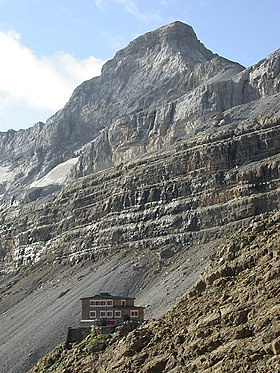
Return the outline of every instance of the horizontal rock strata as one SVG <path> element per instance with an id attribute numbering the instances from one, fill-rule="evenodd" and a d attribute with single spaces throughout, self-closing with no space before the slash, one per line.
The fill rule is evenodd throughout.
<path id="1" fill-rule="evenodd" d="M 261 215 L 246 228 L 239 231 L 217 249 L 206 269 L 194 287 L 188 291 L 174 307 L 172 311 L 160 318 L 149 321 L 137 329 L 130 332 L 123 329 L 115 333 L 111 339 L 107 337 L 99 338 L 92 335 L 68 352 L 61 345 L 42 360 L 32 369 L 32 373 L 41 372 L 47 367 L 54 372 L 66 372 L 70 366 L 73 373 L 93 371 L 101 373 L 117 372 L 122 373 L 172 372 L 176 373 L 187 372 L 221 372 L 244 371 L 248 372 L 265 371 L 277 371 L 279 367 L 280 344 L 279 335 L 279 279 L 279 237 L 280 219 L 279 212 Z"/>
<path id="2" fill-rule="evenodd" d="M 88 258 L 97 259 L 117 250 L 133 250 L 150 249 L 160 253 L 168 249 L 174 253 L 188 245 L 204 243 L 234 230 L 249 218 L 263 212 L 279 207 L 279 160 L 277 154 L 279 150 L 279 125 L 276 119 L 270 123 L 261 125 L 257 124 L 218 130 L 210 135 L 202 135 L 162 153 L 121 165 L 74 182 L 64 189 L 50 202 L 17 208 L 8 212 L 2 216 L 1 255 L 6 265 L 16 268 L 23 264 L 33 263 L 43 255 L 52 253 L 57 263 L 68 261 L 76 262 Z"/>
<path id="3" fill-rule="evenodd" d="M 80 310 L 79 298 L 102 291 L 133 296 L 145 307 L 146 317 L 158 316 L 171 307 L 172 302 L 195 282 L 219 244 L 240 228 L 246 229 L 254 218 L 279 208 L 279 177 L 280 49 L 248 69 L 212 53 L 201 44 L 191 27 L 176 22 L 136 39 L 104 65 L 101 76 L 85 82 L 75 90 L 69 102 L 45 124 L 39 123 L 30 129 L 0 133 L 0 294 L 1 352 L 0 371 L 19 373 L 25 371 L 63 338 L 67 326 L 78 323 Z M 180 353 L 197 362 L 189 364 L 190 370 L 207 370 L 223 359 L 207 354 L 220 346 L 218 342 L 250 337 L 252 324 L 236 329 L 228 340 L 213 333 L 214 339 L 193 345 L 188 342 Z M 258 261 L 260 256 L 253 254 L 236 265 L 236 273 L 229 265 L 212 271 L 207 280 L 203 277 L 194 290 L 198 298 L 193 297 L 193 304 L 207 291 L 222 290 L 210 287 L 217 281 L 225 283 L 224 277 L 235 276 Z M 183 365 L 186 361 L 156 355 L 152 358 L 137 355 L 133 368 L 143 365 L 146 372 L 159 371 Z M 128 343 L 127 357 L 133 349 L 142 350 L 141 343 L 149 343 L 152 331 L 142 334 L 135 331 Z M 218 322 L 214 310 L 213 315 L 198 315 L 201 325 Z M 246 320 L 247 310 L 238 310 L 238 320 Z M 277 351 L 277 342 L 273 335 L 273 345 L 269 351 Z M 183 344 L 183 337 L 176 331 L 179 344 Z M 260 348 L 256 353 L 268 357 Z M 228 315 L 228 323 L 236 316 Z"/>
<path id="4" fill-rule="evenodd" d="M 197 130 L 204 131 L 214 126 L 229 124 L 232 119 L 225 111 L 237 106 L 255 102 L 265 113 L 267 104 L 264 100 L 278 94 L 280 77 L 279 65 L 280 51 L 276 51 L 259 63 L 247 69 L 208 50 L 197 38 L 192 28 L 178 21 L 137 38 L 103 66 L 101 75 L 83 83 L 76 89 L 65 107 L 48 119 L 46 123 L 38 123 L 27 130 L 0 132 L 0 209 L 11 205 L 33 201 L 55 192 L 70 179 L 90 174 L 143 155 L 147 153 L 164 149 L 193 134 Z M 63 182 L 49 179 L 48 175 L 62 165 L 79 157 L 71 169 L 64 175 Z M 42 182 L 47 175 L 48 183 Z"/>

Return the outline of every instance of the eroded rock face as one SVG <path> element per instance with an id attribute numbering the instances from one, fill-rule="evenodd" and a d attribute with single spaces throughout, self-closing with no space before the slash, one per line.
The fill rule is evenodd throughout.
<path id="1" fill-rule="evenodd" d="M 229 125 L 206 135 L 198 135 L 190 140 L 177 145 L 162 153 L 126 163 L 116 168 L 112 168 L 73 182 L 49 202 L 11 209 L 2 215 L 2 242 L 1 251 L 6 268 L 16 268 L 28 262 L 32 263 L 37 260 L 40 253 L 51 252 L 56 255 L 56 262 L 78 262 L 84 259 L 93 258 L 97 259 L 117 250 L 153 250 L 159 253 L 171 250 L 173 254 L 186 246 L 209 242 L 214 238 L 221 237 L 245 223 L 247 219 L 260 213 L 279 207 L 279 161 L 278 157 L 279 135 L 279 120 L 275 119 L 262 124 L 257 123 L 243 124 L 236 127 Z"/>
<path id="2" fill-rule="evenodd" d="M 273 118 L 268 120 L 226 125 L 208 133 L 201 133 L 163 152 L 154 154 L 111 168 L 72 182 L 48 202 L 12 207 L 1 214 L 0 250 L 1 256 L 1 308 L 2 342 L 1 355 L 5 357 L 5 370 L 12 366 L 15 372 L 22 372 L 22 367 L 29 367 L 52 346 L 63 340 L 68 325 L 79 321 L 79 297 L 94 294 L 105 289 L 112 293 L 137 296 L 138 304 L 147 305 L 146 317 L 157 316 L 170 307 L 173 300 L 181 294 L 195 281 L 220 242 L 240 228 L 246 228 L 255 216 L 279 208 L 279 119 Z M 23 344 L 26 333 L 30 334 L 29 345 L 24 349 L 18 348 Z M 220 272 L 215 270 L 209 277 L 210 282 L 218 279 Z M 221 270 L 221 276 L 232 274 L 226 267 Z M 206 283 L 202 281 L 198 291 L 203 291 Z M 11 324 L 16 332 L 11 340 Z M 27 319 L 25 323 L 20 322 L 24 314 Z M 21 363 L 15 366 L 14 358 Z M 37 305 L 30 310 L 30 304 Z"/>
<path id="3" fill-rule="evenodd" d="M 251 85 L 257 88 L 259 93 L 263 97 L 269 96 L 279 92 L 280 84 L 280 70 L 279 49 L 257 64 L 256 64 L 252 70 L 249 74 L 249 77 Z"/>
<path id="4" fill-rule="evenodd" d="M 280 219 L 279 212 L 259 216 L 248 227 L 238 232 L 217 249 L 210 262 L 194 287 L 187 292 L 176 304 L 172 310 L 162 317 L 148 321 L 135 330 L 124 333 L 116 332 L 110 340 L 107 337 L 99 340 L 91 336 L 69 352 L 60 347 L 40 361 L 37 366 L 32 369 L 33 373 L 43 371 L 47 366 L 55 372 L 64 372 L 68 366 L 74 372 L 86 372 L 90 369 L 100 373 L 118 372 L 122 373 L 147 372 L 190 372 L 275 371 L 279 368 L 279 303 L 277 296 L 279 285 L 279 237 Z"/>
<path id="5" fill-rule="evenodd" d="M 279 119 L 280 107 L 278 51 L 249 70 L 213 54 L 198 41 L 192 29 L 180 23 L 175 23 L 138 38 L 103 67 L 101 76 L 84 83 L 76 89 L 67 105 L 45 124 L 38 124 L 27 131 L 0 133 L 1 177 L 0 194 L 9 199 L 11 206 L 0 213 L 0 254 L 1 288 L 0 319 L 2 330 L 1 356 L 5 356 L 4 369 L 22 373 L 51 347 L 62 340 L 70 320 L 79 320 L 79 298 L 107 290 L 112 293 L 136 296 L 140 304 L 147 305 L 146 317 L 160 315 L 195 281 L 220 242 L 240 228 L 246 228 L 254 217 L 279 208 Z M 146 362 L 147 371 L 162 370 L 171 364 L 168 358 L 159 356 Z M 208 279 L 214 283 L 220 275 L 227 276 L 227 268 L 215 271 Z M 69 182 L 61 189 L 69 174 L 73 177 L 88 175 Z M 138 345 L 136 332 L 127 343 Z M 29 344 L 22 350 L 26 333 L 30 335 Z M 204 291 L 208 284 L 202 279 L 198 290 Z M 235 335 L 247 335 L 248 330 L 240 328 Z M 217 317 L 215 311 L 208 321 L 214 323 Z M 246 310 L 239 316 L 246 319 Z"/>
<path id="6" fill-rule="evenodd" d="M 185 295 L 172 311 L 160 320 L 150 322 L 131 333 L 107 349 L 94 364 L 98 372 L 134 372 L 169 371 L 180 372 L 185 371 L 208 372 L 221 370 L 227 372 L 238 370 L 254 371 L 259 370 L 274 370 L 279 368 L 279 343 L 279 303 L 276 296 L 279 285 L 279 232 L 279 213 L 255 222 L 219 248 L 197 285 Z M 138 349 L 134 348 L 137 342 Z"/>
<path id="7" fill-rule="evenodd" d="M 58 180 L 49 176 L 53 169 L 60 164 L 79 157 L 72 170 L 64 170 L 64 185 L 69 178 L 86 175 L 112 166 L 147 153 L 168 147 L 198 129 L 207 128 L 214 123 L 223 123 L 225 111 L 231 108 L 279 93 L 279 50 L 265 60 L 246 70 L 238 64 L 227 60 L 211 52 L 198 40 L 192 28 L 180 22 L 176 22 L 139 37 L 131 43 L 103 66 L 101 76 L 85 82 L 77 88 L 64 108 L 50 118 L 46 124 L 40 123 L 27 130 L 0 132 L 0 167 L 4 168 L 0 174 L 0 192 L 4 206 L 36 200 L 57 191 L 62 185 Z M 45 176 L 50 181 L 48 185 L 34 187 L 35 180 L 40 180 Z M 259 100 L 259 106 L 264 106 L 263 102 Z"/>

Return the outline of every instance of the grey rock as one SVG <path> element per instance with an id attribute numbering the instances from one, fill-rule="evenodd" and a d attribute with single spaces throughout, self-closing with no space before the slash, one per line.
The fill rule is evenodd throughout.
<path id="1" fill-rule="evenodd" d="M 168 107 L 174 108 L 173 100 L 197 87 L 204 81 L 217 76 L 231 76 L 242 70 L 241 66 L 214 55 L 199 42 L 192 28 L 179 22 L 175 22 L 138 38 L 116 54 L 115 58 L 104 65 L 101 76 L 85 82 L 75 90 L 65 107 L 49 119 L 46 124 L 40 123 L 27 130 L 11 131 L 0 134 L 0 165 L 13 171 L 13 177 L 1 183 L 6 204 L 14 194 L 19 201 L 24 201 L 26 192 L 30 198 L 29 190 L 32 183 L 46 175 L 59 164 L 77 156 L 83 154 L 72 176 L 85 174 L 108 167 L 124 158 L 135 156 L 165 145 L 165 140 L 156 136 L 157 127 L 160 127 L 161 134 L 165 132 L 167 115 L 172 123 Z M 117 141 L 123 141 L 122 126 L 129 126 L 125 147 L 131 147 L 126 153 L 115 151 Z M 151 144 L 138 144 L 135 149 L 134 144 L 145 137 L 149 125 L 153 134 Z"/>
<path id="2" fill-rule="evenodd" d="M 39 123 L 30 129 L 0 133 L 0 166 L 13 171 L 8 181 L 0 178 L 2 199 L 8 206 L 12 195 L 17 202 L 24 202 L 41 198 L 56 191 L 69 179 L 90 174 L 150 152 L 158 151 L 175 143 L 197 131 L 207 130 L 212 126 L 220 126 L 226 124 L 225 112 L 231 108 L 257 101 L 260 107 L 264 106 L 262 99 L 279 93 L 279 50 L 274 52 L 266 59 L 248 69 L 214 54 L 199 41 L 191 27 L 180 22 L 176 22 L 139 37 L 131 43 L 103 66 L 101 76 L 85 82 L 77 88 L 64 108 L 50 118 L 46 124 Z M 39 186 L 40 190 L 34 192 L 34 182 L 49 174 L 58 164 L 78 158 L 77 162 L 72 164 L 72 171 L 67 168 L 63 184 L 49 177 L 49 185 Z M 251 115 L 247 110 L 247 118 Z"/>
<path id="3" fill-rule="evenodd" d="M 217 246 L 237 230 L 249 226 L 254 217 L 279 209 L 279 115 L 280 111 L 279 74 L 279 50 L 249 69 L 213 54 L 200 43 L 190 27 L 177 22 L 136 39 L 104 66 L 101 76 L 86 82 L 76 89 L 66 106 L 44 124 L 40 123 L 27 130 L 0 133 L 0 155 L 1 192 L 5 204 L 0 215 L 0 313 L 3 363 L 0 370 L 16 372 L 27 370 L 39 357 L 64 338 L 66 327 L 79 321 L 79 297 L 105 290 L 117 294 L 136 296 L 140 305 L 147 305 L 146 317 L 159 316 L 171 306 L 172 302 L 195 282 Z M 229 266 L 221 256 L 220 266 L 201 278 L 189 295 L 202 296 L 209 286 L 222 286 L 229 283 L 234 273 L 243 273 L 243 265 Z M 254 261 L 249 255 L 244 262 L 249 270 Z M 161 364 L 153 360 L 149 368 L 161 369 Z M 273 279 L 276 273 L 272 267 L 265 275 Z M 217 337 L 212 335 L 211 348 L 216 348 Z M 214 312 L 208 321 L 212 324 L 218 320 Z M 193 350 L 203 352 L 197 343 Z M 234 258 L 234 246 L 229 255 Z M 222 319 L 227 311 L 221 309 Z M 26 334 L 30 342 L 26 346 Z M 200 331 L 211 334 L 211 330 Z"/>

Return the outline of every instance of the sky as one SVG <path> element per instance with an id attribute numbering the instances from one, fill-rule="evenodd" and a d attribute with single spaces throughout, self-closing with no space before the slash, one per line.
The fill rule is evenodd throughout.
<path id="1" fill-rule="evenodd" d="M 0 131 L 30 127 L 39 121 L 43 122 L 66 104 L 75 88 L 84 81 L 100 74 L 101 68 L 105 61 L 112 58 L 119 49 L 123 48 L 132 40 L 144 33 L 176 20 L 184 22 L 192 26 L 201 42 L 215 53 L 248 67 L 256 63 L 280 47 L 280 0 L 0 0 Z"/>

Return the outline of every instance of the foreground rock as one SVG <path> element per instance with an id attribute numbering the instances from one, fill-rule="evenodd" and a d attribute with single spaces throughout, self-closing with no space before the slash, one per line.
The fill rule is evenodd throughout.
<path id="1" fill-rule="evenodd" d="M 161 318 L 147 322 L 135 330 L 122 337 L 120 332 L 110 338 L 105 336 L 99 340 L 91 336 L 70 351 L 60 348 L 40 362 L 32 371 L 33 373 L 50 371 L 60 373 L 73 372 L 95 372 L 102 373 L 117 372 L 121 373 L 148 372 L 225 372 L 240 371 L 253 372 L 260 371 L 273 372 L 279 370 L 280 344 L 280 318 L 279 285 L 280 265 L 279 245 L 280 213 L 276 212 L 269 215 L 261 216 L 251 223 L 249 227 L 238 232 L 225 243 L 218 248 L 196 285 L 186 293 L 170 312 Z"/>

